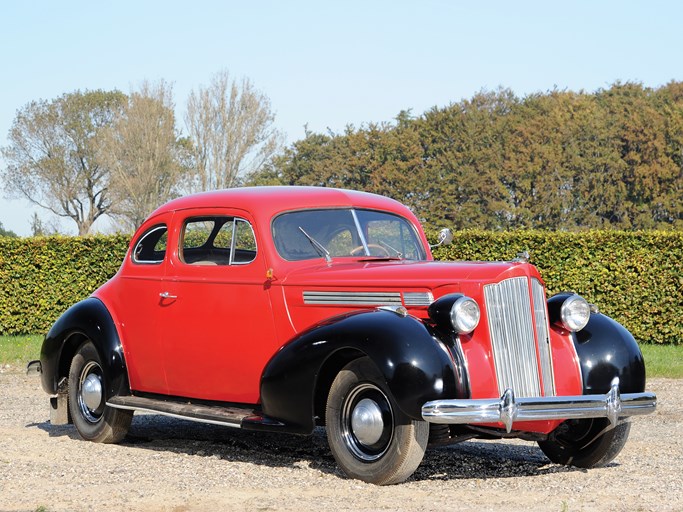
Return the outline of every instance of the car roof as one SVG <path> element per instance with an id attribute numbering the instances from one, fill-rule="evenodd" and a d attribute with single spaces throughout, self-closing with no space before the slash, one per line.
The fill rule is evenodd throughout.
<path id="1" fill-rule="evenodd" d="M 364 208 L 387 210 L 411 216 L 410 211 L 398 201 L 379 195 L 363 192 L 323 187 L 279 186 L 266 186 L 262 187 L 244 187 L 200 193 L 186 196 L 173 200 L 159 207 L 149 218 L 171 211 L 183 210 L 193 208 L 209 208 L 224 207 L 237 208 L 252 212 L 258 212 L 259 216 L 270 217 L 278 213 L 290 210 L 312 208 L 339 207 L 347 207 L 354 206 Z"/>

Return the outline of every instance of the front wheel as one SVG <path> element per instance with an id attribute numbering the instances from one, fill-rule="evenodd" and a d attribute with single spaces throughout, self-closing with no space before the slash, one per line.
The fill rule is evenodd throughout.
<path id="1" fill-rule="evenodd" d="M 99 354 L 92 342 L 88 341 L 80 346 L 72 361 L 69 373 L 68 385 L 69 411 L 75 426 L 82 438 L 95 442 L 110 443 L 116 443 L 124 438 L 131 423 L 133 412 L 111 408 L 106 405 L 105 392 L 106 377 L 104 372 Z"/>
<path id="2" fill-rule="evenodd" d="M 380 485 L 399 483 L 407 479 L 415 470 L 423 459 L 429 436 L 429 427 L 426 422 L 409 418 L 398 409 L 380 373 L 369 358 L 364 357 L 353 361 L 343 368 L 336 377 L 329 392 L 326 411 L 327 438 L 330 448 L 339 466 L 349 477 Z"/>
<path id="3" fill-rule="evenodd" d="M 608 422 L 604 419 L 585 419 L 581 420 L 569 420 L 560 425 L 550 436 L 548 440 L 538 442 L 540 448 L 549 459 L 555 463 L 583 468 L 590 468 L 606 466 L 619 454 L 627 441 L 630 430 L 631 423 L 627 421 L 619 424 L 614 428 L 605 432 Z"/>

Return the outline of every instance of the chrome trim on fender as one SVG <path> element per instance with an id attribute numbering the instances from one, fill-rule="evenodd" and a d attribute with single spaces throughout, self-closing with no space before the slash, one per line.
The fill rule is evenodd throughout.
<path id="1" fill-rule="evenodd" d="M 405 306 L 429 306 L 434 300 L 433 294 L 430 292 L 403 292 L 403 298 Z"/>
<path id="2" fill-rule="evenodd" d="M 401 317 L 405 317 L 408 315 L 408 311 L 405 307 L 401 306 L 380 306 L 376 309 L 379 310 L 384 311 L 388 311 L 396 314 Z"/>
<path id="3" fill-rule="evenodd" d="M 350 291 L 334 291 L 330 292 L 322 291 L 303 291 L 303 299 L 305 304 L 353 305 L 388 306 L 401 306 L 402 304 L 400 292 L 372 292 Z"/>
<path id="4" fill-rule="evenodd" d="M 431 401 L 424 404 L 422 408 L 422 417 L 426 422 L 444 424 L 503 423 L 508 433 L 512 430 L 513 423 L 523 421 L 558 420 L 593 418 L 607 418 L 610 422 L 610 428 L 616 426 L 618 419 L 622 417 L 649 414 L 655 411 L 657 400 L 655 394 L 650 392 L 620 394 L 617 383 L 614 383 L 606 395 L 586 395 L 555 397 L 524 397 L 516 398 L 513 391 L 508 388 L 500 399 L 460 399 Z"/>

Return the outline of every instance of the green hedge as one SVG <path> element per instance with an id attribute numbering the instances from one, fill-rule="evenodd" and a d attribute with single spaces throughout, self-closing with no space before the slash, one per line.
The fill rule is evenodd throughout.
<path id="1" fill-rule="evenodd" d="M 601 311 L 625 325 L 640 342 L 683 344 L 683 323 L 680 318 L 683 311 L 683 232 L 657 231 L 626 232 L 620 231 L 557 232 L 539 231 L 489 232 L 469 230 L 454 233 L 454 244 L 434 250 L 435 258 L 447 260 L 510 260 L 523 251 L 529 251 L 531 263 L 537 266 L 546 284 L 548 296 L 563 291 L 575 291 L 597 305 Z"/>
<path id="2" fill-rule="evenodd" d="M 597 231 L 574 233 L 534 231 L 495 232 L 463 231 L 454 233 L 454 244 L 434 250 L 438 259 L 465 260 L 511 260 L 521 251 L 529 250 L 532 262 L 538 267 L 547 285 L 549 294 L 572 289 L 599 306 L 600 310 L 624 324 L 640 342 L 683 344 L 683 323 L 680 319 L 683 309 L 683 232 L 633 232 Z M 99 236 L 82 238 L 58 237 L 34 238 L 0 238 L 0 334 L 44 333 L 58 316 L 71 305 L 87 296 L 117 271 L 125 253 L 128 241 L 126 236 Z"/>
<path id="3" fill-rule="evenodd" d="M 0 334 L 10 334 L 45 333 L 56 319 L 69 307 L 90 294 L 118 271 L 130 240 L 124 236 L 0 238 Z"/>

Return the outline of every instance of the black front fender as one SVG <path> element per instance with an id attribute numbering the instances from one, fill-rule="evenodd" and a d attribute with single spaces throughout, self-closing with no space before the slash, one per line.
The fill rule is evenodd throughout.
<path id="1" fill-rule="evenodd" d="M 382 373 L 395 400 L 403 413 L 414 419 L 421 419 L 421 407 L 427 401 L 448 398 L 465 398 L 468 393 L 463 362 L 457 360 L 457 354 L 440 341 L 433 330 L 415 318 L 402 316 L 390 311 L 374 310 L 353 313 L 333 318 L 302 333 L 285 346 L 273 357 L 264 370 L 261 385 L 261 400 L 264 414 L 285 424 L 288 430 L 303 433 L 310 433 L 315 427 L 316 405 L 326 400 L 329 385 L 338 371 L 351 360 L 357 357 L 368 356 Z"/>
<path id="2" fill-rule="evenodd" d="M 68 377 L 69 367 L 77 349 L 85 340 L 90 340 L 98 351 L 102 362 L 105 375 L 105 388 L 106 398 L 121 394 L 128 394 L 129 387 L 125 360 L 119 337 L 112 318 L 106 307 L 99 299 L 91 297 L 76 304 L 67 310 L 56 322 L 45 337 L 41 351 L 42 387 L 49 394 L 56 394 L 59 382 L 64 377 Z"/>
<path id="3" fill-rule="evenodd" d="M 574 343 L 580 362 L 583 381 L 584 394 L 603 394 L 609 391 L 614 377 L 619 378 L 619 388 L 622 393 L 637 393 L 645 391 L 645 367 L 642 353 L 631 333 L 619 323 L 604 314 L 591 314 L 590 320 L 585 328 L 573 334 Z"/>

